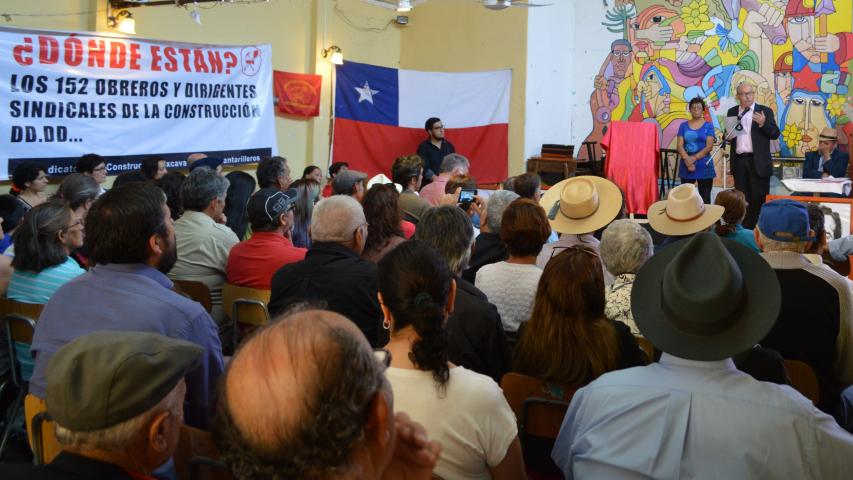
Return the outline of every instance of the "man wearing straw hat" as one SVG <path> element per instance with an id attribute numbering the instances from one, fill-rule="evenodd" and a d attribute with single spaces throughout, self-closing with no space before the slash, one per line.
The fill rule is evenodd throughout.
<path id="1" fill-rule="evenodd" d="M 749 349 L 772 329 L 780 309 L 781 294 L 774 270 L 758 255 L 742 245 L 706 231 L 675 244 L 651 257 L 637 274 L 632 294 L 632 308 L 635 320 L 647 339 L 664 352 L 659 363 L 606 373 L 574 395 L 551 455 L 567 479 L 580 478 L 853 478 L 853 437 L 791 387 L 760 381 L 736 369 L 731 357 Z"/>
<path id="2" fill-rule="evenodd" d="M 704 204 L 695 184 L 683 184 L 671 189 L 666 200 L 657 202 L 650 206 L 648 212 L 648 220 L 650 225 L 655 231 L 668 236 L 660 246 L 656 247 L 656 252 L 673 243 L 708 229 L 718 221 L 725 210 L 723 206 Z"/>
<path id="3" fill-rule="evenodd" d="M 566 179 L 556 184 L 543 195 L 540 204 L 546 211 L 552 230 L 561 234 L 558 241 L 544 246 L 537 258 L 537 266 L 543 269 L 552 257 L 575 245 L 583 245 L 599 251 L 599 240 L 594 237 L 593 233 L 607 225 L 617 217 L 622 209 L 623 203 L 621 191 L 613 182 L 597 176 L 583 176 Z M 605 284 L 611 284 L 613 279 L 606 269 L 603 269 Z"/>
<path id="4" fill-rule="evenodd" d="M 819 135 L 819 140 L 818 151 L 806 152 L 803 167 L 803 178 L 809 178 L 818 179 L 828 177 L 842 178 L 847 177 L 848 156 L 837 148 L 837 130 L 832 128 L 824 128 Z"/>

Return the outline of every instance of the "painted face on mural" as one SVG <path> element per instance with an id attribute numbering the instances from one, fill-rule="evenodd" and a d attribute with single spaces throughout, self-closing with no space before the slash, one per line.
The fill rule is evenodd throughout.
<path id="1" fill-rule="evenodd" d="M 615 45 L 612 49 L 611 54 L 614 71 L 615 76 L 620 79 L 625 77 L 631 62 L 631 55 L 630 48 L 626 45 Z"/>
<path id="2" fill-rule="evenodd" d="M 820 94 L 803 91 L 795 91 L 788 106 L 785 118 L 785 125 L 795 125 L 802 135 L 800 142 L 789 142 L 788 146 L 796 156 L 803 156 L 806 152 L 818 150 L 819 141 L 818 137 L 820 132 L 829 125 L 826 109 L 826 102 Z"/>
<path id="3" fill-rule="evenodd" d="M 795 49 L 801 53 L 809 62 L 815 63 L 820 62 L 820 54 L 815 45 L 815 41 L 814 16 L 795 16 L 787 19 L 787 29 L 790 40 Z"/>

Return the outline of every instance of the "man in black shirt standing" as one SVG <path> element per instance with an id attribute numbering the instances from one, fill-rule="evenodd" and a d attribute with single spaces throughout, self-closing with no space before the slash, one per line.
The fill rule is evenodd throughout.
<path id="1" fill-rule="evenodd" d="M 438 173 L 440 165 L 444 157 L 451 153 L 455 153 L 455 147 L 448 141 L 444 139 L 445 133 L 444 126 L 439 118 L 431 117 L 425 122 L 425 129 L 430 137 L 418 146 L 417 153 L 424 161 L 424 185 L 432 181 L 432 177 Z"/>

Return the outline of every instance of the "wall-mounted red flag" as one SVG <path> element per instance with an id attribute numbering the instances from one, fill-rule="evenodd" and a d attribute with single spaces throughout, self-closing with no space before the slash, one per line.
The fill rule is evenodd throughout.
<path id="1" fill-rule="evenodd" d="M 308 117 L 319 116 L 322 76 L 318 75 L 292 73 L 288 72 L 274 71 L 274 90 L 278 101 L 277 105 L 279 112 L 290 115 Z"/>

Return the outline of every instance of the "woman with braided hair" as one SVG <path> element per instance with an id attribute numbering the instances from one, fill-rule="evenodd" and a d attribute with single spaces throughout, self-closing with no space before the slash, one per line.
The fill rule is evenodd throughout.
<path id="1" fill-rule="evenodd" d="M 412 418 L 425 426 L 429 437 L 442 443 L 442 453 L 434 472 L 437 477 L 449 479 L 512 479 L 525 478 L 524 464 L 514 416 L 499 387 L 491 378 L 448 362 L 445 322 L 453 309 L 457 286 L 444 259 L 429 243 L 413 240 L 404 243 L 388 253 L 378 264 L 379 300 L 384 316 L 384 327 L 392 331 L 387 349 L 391 354 L 391 366 L 386 372 L 394 393 L 395 409 L 408 413 Z"/>

